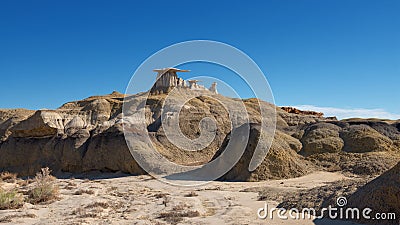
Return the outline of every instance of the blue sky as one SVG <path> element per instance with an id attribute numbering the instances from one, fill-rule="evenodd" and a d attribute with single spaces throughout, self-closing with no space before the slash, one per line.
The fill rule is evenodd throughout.
<path id="1" fill-rule="evenodd" d="M 367 118 L 379 109 L 384 117 L 400 117 L 399 91 L 400 71 L 400 1 L 394 0 L 371 1 L 366 0 L 295 0 L 257 1 L 56 1 L 4 1 L 0 2 L 0 59 L 1 95 L 0 108 L 55 108 L 68 101 L 81 99 L 89 96 L 110 93 L 114 90 L 124 92 L 133 72 L 146 58 L 161 49 L 178 42 L 200 39 L 216 40 L 235 46 L 250 56 L 260 67 L 265 74 L 272 88 L 277 105 L 289 105 L 327 109 L 356 110 L 351 116 L 357 116 L 357 110 L 367 110 Z"/>

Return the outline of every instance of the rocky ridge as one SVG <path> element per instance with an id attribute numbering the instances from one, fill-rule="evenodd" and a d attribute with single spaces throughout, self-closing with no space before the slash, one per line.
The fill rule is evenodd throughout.
<path id="1" fill-rule="evenodd" d="M 56 110 L 0 110 L 0 168 L 4 171 L 16 172 L 22 176 L 32 175 L 41 168 L 47 166 L 54 171 L 78 173 L 95 170 L 104 171 L 120 171 L 137 175 L 145 173 L 133 159 L 125 142 L 123 131 L 122 108 L 125 95 L 114 92 L 104 96 L 94 96 L 78 101 L 66 103 Z M 366 159 L 358 169 L 359 174 L 368 175 L 369 171 L 380 173 L 393 166 L 399 161 L 400 134 L 399 122 L 375 120 L 354 120 L 338 121 L 334 118 L 325 118 L 318 113 L 301 113 L 291 110 L 283 109 L 262 101 L 260 105 L 270 111 L 276 110 L 277 129 L 271 149 L 259 168 L 250 172 L 246 170 L 255 147 L 249 144 L 238 164 L 221 179 L 226 180 L 261 180 L 297 177 L 316 170 L 341 170 L 353 172 L 350 164 L 335 165 L 335 161 L 343 157 L 351 161 L 361 157 Z M 217 122 L 216 136 L 213 142 L 203 150 L 195 152 L 188 152 L 180 149 L 169 142 L 164 133 L 160 120 L 162 103 L 166 95 L 151 95 L 146 101 L 144 92 L 128 97 L 129 101 L 145 101 L 146 121 L 149 133 L 159 152 L 170 160 L 183 165 L 203 164 L 211 160 L 222 151 L 224 143 L 229 136 L 232 127 L 226 110 L 221 103 L 229 104 L 239 100 L 217 95 L 211 97 L 197 97 L 189 101 L 179 115 L 181 131 L 189 138 L 197 138 L 200 132 L 198 125 L 203 117 L 214 117 Z M 260 140 L 260 131 L 257 125 L 260 121 L 260 110 L 257 99 L 248 99 L 243 101 L 249 114 L 249 120 L 253 123 L 249 140 Z M 369 158 L 376 158 L 376 154 L 381 154 L 379 160 L 367 162 Z M 140 137 L 147 134 L 137 133 L 140 142 Z M 383 170 L 381 165 L 386 165 Z"/>

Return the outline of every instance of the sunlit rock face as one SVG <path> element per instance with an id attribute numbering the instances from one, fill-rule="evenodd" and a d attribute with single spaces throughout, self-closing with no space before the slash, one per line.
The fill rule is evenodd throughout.
<path id="1" fill-rule="evenodd" d="M 133 129 L 131 134 L 135 136 L 135 143 L 146 151 L 153 147 L 168 160 L 181 165 L 201 165 L 211 161 L 223 151 L 232 130 L 237 128 L 232 123 L 239 125 L 248 122 L 253 124 L 244 154 L 233 169 L 221 178 L 225 180 L 259 180 L 284 178 L 300 176 L 319 168 L 318 166 L 331 163 L 339 165 L 341 170 L 352 171 L 376 171 L 381 172 L 394 165 L 398 155 L 399 139 L 398 123 L 373 123 L 350 121 L 337 121 L 314 113 L 301 114 L 288 112 L 272 104 L 254 99 L 235 99 L 212 93 L 208 90 L 193 90 L 189 88 L 180 88 L 178 94 L 164 110 L 173 109 L 180 99 L 190 97 L 181 110 L 165 113 L 166 117 L 162 118 L 162 106 L 168 94 L 159 94 L 141 93 L 127 97 L 123 94 L 116 92 L 103 96 L 94 96 L 79 101 L 69 102 L 54 110 L 0 110 L 0 168 L 24 175 L 34 175 L 41 167 L 48 166 L 54 171 L 81 172 L 94 170 L 107 171 L 119 171 L 135 174 L 145 173 L 132 156 L 126 143 L 123 131 L 123 123 L 145 125 L 145 130 Z M 213 140 L 205 147 L 198 151 L 187 151 L 180 148 L 170 141 L 162 124 L 171 122 L 174 118 L 178 118 L 180 131 L 189 139 L 195 139 L 201 136 L 202 131 L 213 133 Z M 276 121 L 277 130 L 274 136 L 272 146 L 266 158 L 261 161 L 259 167 L 253 171 L 247 170 L 256 143 L 262 143 L 267 137 L 260 139 L 258 125 L 263 120 L 269 122 Z M 137 109 L 131 109 L 132 117 L 122 118 L 122 108 L 124 101 L 131 101 L 143 105 L 144 120 L 139 117 L 140 113 Z M 354 169 L 355 163 L 344 163 L 343 157 L 350 160 L 370 157 L 369 153 L 380 153 L 379 160 L 368 160 L 369 166 L 363 164 Z M 246 110 L 236 110 L 232 119 L 225 106 L 233 107 L 239 102 L 245 105 Z M 276 118 L 261 118 L 260 106 L 268 112 L 276 111 Z M 147 137 L 155 144 L 150 148 Z M 206 96 L 195 96 L 194 93 L 202 93 Z"/>

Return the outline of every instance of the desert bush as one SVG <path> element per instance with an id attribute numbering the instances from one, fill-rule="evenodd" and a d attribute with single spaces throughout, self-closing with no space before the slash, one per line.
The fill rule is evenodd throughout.
<path id="1" fill-rule="evenodd" d="M 54 183 L 55 178 L 49 174 L 52 172 L 47 167 L 41 169 L 41 172 L 37 173 L 34 179 L 34 187 L 28 193 L 28 197 L 30 202 L 34 204 L 48 201 L 57 199 L 58 197 L 59 192 L 58 188 Z"/>
<path id="2" fill-rule="evenodd" d="M 174 211 L 181 211 L 187 208 L 192 207 L 190 206 L 185 203 L 181 203 L 183 202 L 180 203 L 176 205 L 171 209 Z"/>
<path id="3" fill-rule="evenodd" d="M 34 214 L 28 213 L 24 213 L 26 214 L 13 214 L 5 216 L 1 218 L 0 219 L 0 223 L 11 223 L 14 218 L 19 218 L 17 219 L 24 218 L 36 218 L 36 215 Z"/>
<path id="4" fill-rule="evenodd" d="M 6 191 L 0 188 L 0 210 L 9 209 L 14 209 L 18 208 L 22 206 L 24 202 L 23 196 L 15 190 Z"/>
<path id="5" fill-rule="evenodd" d="M 0 181 L 2 181 L 10 183 L 15 183 L 17 176 L 17 174 L 8 172 L 3 172 L 1 173 L 0 174 Z"/>
<path id="6" fill-rule="evenodd" d="M 157 193 L 152 196 L 158 199 L 161 198 L 162 198 L 170 194 L 164 193 Z"/>
<path id="7" fill-rule="evenodd" d="M 101 207 L 99 208 L 107 209 L 110 205 L 106 202 L 96 202 L 91 204 L 90 204 L 85 207 L 86 208 L 88 208 L 86 209 Z"/>
<path id="8" fill-rule="evenodd" d="M 93 195 L 95 192 L 93 190 L 85 189 L 79 189 L 81 190 L 77 190 L 74 194 L 75 195 L 79 195 L 86 194 Z"/>
<path id="9" fill-rule="evenodd" d="M 75 215 L 79 217 L 80 218 L 95 218 L 99 216 L 99 212 L 90 212 L 85 209 L 86 208 L 80 207 L 72 211 L 71 215 Z"/>
<path id="10" fill-rule="evenodd" d="M 158 218 L 162 219 L 167 222 L 171 224 L 176 224 L 182 221 L 184 217 L 196 217 L 200 216 L 200 213 L 198 211 L 194 211 L 178 212 L 173 211 L 169 212 L 164 212 L 160 214 Z"/>

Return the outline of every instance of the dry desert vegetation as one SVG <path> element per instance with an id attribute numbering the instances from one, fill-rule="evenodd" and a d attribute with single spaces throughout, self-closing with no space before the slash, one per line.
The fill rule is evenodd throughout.
<path id="1" fill-rule="evenodd" d="M 171 186 L 163 183 L 147 175 L 134 176 L 120 173 L 103 173 L 95 172 L 71 176 L 71 174 L 64 174 L 65 178 L 55 178 L 49 175 L 46 168 L 34 178 L 30 179 L 24 179 L 16 178 L 14 174 L 6 173 L 2 174 L 0 201 L 0 223 L 5 224 L 267 224 L 284 224 L 276 219 L 265 221 L 257 218 L 257 209 L 264 206 L 265 201 L 272 207 L 276 207 L 285 195 L 294 194 L 320 187 L 328 186 L 338 182 L 344 182 L 350 179 L 340 173 L 326 172 L 313 173 L 303 177 L 281 180 L 274 180 L 258 182 L 230 182 L 214 181 L 206 185 L 188 188 Z M 302 221 L 288 220 L 285 224 L 315 224 L 312 219 Z M 346 224 L 356 224 L 350 222 Z"/>

